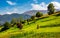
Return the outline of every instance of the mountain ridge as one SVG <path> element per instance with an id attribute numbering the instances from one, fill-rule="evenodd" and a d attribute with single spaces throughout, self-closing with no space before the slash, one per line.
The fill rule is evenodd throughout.
<path id="1" fill-rule="evenodd" d="M 43 14 L 47 14 L 47 10 L 29 10 L 31 11 L 27 11 L 22 14 L 15 13 L 11 14 L 8 14 L 0 15 L 0 22 L 1 24 L 7 21 L 9 22 L 13 19 L 11 18 L 18 18 L 22 16 L 24 20 L 25 19 L 29 19 L 31 16 L 36 15 L 37 12 L 42 12 Z M 55 11 L 60 11 L 58 9 Z"/>

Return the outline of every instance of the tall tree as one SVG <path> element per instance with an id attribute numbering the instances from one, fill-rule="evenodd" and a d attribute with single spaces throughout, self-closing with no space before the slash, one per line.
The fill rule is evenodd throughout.
<path id="1" fill-rule="evenodd" d="M 51 3 L 48 5 L 48 14 L 50 15 L 54 13 L 55 11 L 54 5 Z"/>
<path id="2" fill-rule="evenodd" d="M 21 16 L 20 19 L 20 24 L 23 20 L 23 16 Z"/>
<path id="3" fill-rule="evenodd" d="M 23 23 L 21 22 L 24 21 L 22 16 L 21 15 L 18 19 L 17 17 L 17 22 L 19 23 Z"/>

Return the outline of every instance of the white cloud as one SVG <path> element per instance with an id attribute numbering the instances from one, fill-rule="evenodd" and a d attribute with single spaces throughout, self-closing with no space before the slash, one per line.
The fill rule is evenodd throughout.
<path id="1" fill-rule="evenodd" d="M 58 2 L 54 2 L 56 1 L 52 2 L 50 2 L 54 4 L 55 8 L 56 9 L 60 9 L 60 3 Z"/>
<path id="2" fill-rule="evenodd" d="M 39 4 L 33 4 L 35 3 L 31 4 L 32 8 L 32 10 L 47 10 L 47 6 L 50 4 L 47 4 L 43 2 Z M 60 3 L 58 2 L 52 1 L 54 2 L 49 2 L 52 3 L 53 3 L 53 4 L 55 8 L 56 9 L 60 9 Z"/>
<path id="3" fill-rule="evenodd" d="M 12 10 L 11 8 L 9 12 L 8 10 L 10 9 L 7 9 L 6 13 L 9 14 L 15 13 L 19 13 L 19 10 L 17 8 L 13 8 Z"/>
<path id="4" fill-rule="evenodd" d="M 31 4 L 33 10 L 47 10 L 47 5 L 43 2 L 40 4 Z"/>
<path id="5" fill-rule="evenodd" d="M 15 2 L 7 1 L 6 2 L 11 5 L 16 5 L 16 3 Z"/>

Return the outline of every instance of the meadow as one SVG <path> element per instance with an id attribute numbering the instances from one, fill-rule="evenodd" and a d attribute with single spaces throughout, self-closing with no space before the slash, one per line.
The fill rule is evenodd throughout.
<path id="1" fill-rule="evenodd" d="M 21 30 L 18 28 L 17 28 L 16 24 L 15 26 L 10 28 L 11 29 L 5 30 L 7 31 L 0 32 L 0 38 L 60 38 L 60 14 L 59 13 L 55 14 L 54 14 L 46 16 L 41 17 L 37 19 L 37 17 L 35 21 L 30 21 L 29 25 L 27 22 L 22 26 L 24 26 L 22 30 Z M 37 26 L 38 24 L 38 28 L 37 30 Z"/>

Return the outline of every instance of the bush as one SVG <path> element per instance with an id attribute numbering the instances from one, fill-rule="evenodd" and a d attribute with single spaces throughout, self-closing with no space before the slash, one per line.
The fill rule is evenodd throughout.
<path id="1" fill-rule="evenodd" d="M 31 19 L 34 20 L 35 18 L 35 16 L 31 16 Z"/>
<path id="2" fill-rule="evenodd" d="M 40 17 L 44 15 L 40 12 L 37 12 L 36 15 L 36 17 Z"/>
<path id="3" fill-rule="evenodd" d="M 24 22 L 26 21 L 22 21 L 22 24 L 26 23 Z"/>
<path id="4" fill-rule="evenodd" d="M 10 28 L 10 24 L 7 22 L 6 21 L 3 25 L 3 29 L 2 27 L 1 31 L 4 31 Z"/>
<path id="5" fill-rule="evenodd" d="M 48 11 L 48 15 L 51 15 L 53 13 L 49 12 Z"/>
<path id="6" fill-rule="evenodd" d="M 32 19 L 27 19 L 27 22 L 30 22 L 31 20 Z"/>
<path id="7" fill-rule="evenodd" d="M 11 24 L 11 27 L 13 27 L 18 23 L 13 23 L 15 24 Z"/>
<path id="8" fill-rule="evenodd" d="M 11 20 L 11 24 L 13 24 L 17 22 L 17 20 L 18 19 L 14 18 Z"/>
<path id="9" fill-rule="evenodd" d="M 20 29 L 24 28 L 22 27 L 24 26 L 20 23 L 17 23 L 17 27 Z"/>
<path id="10" fill-rule="evenodd" d="M 39 27 L 41 26 L 37 25 L 37 29 L 41 28 Z"/>
<path id="11" fill-rule="evenodd" d="M 26 22 L 26 20 L 24 20 L 19 23 L 25 24 Z"/>

